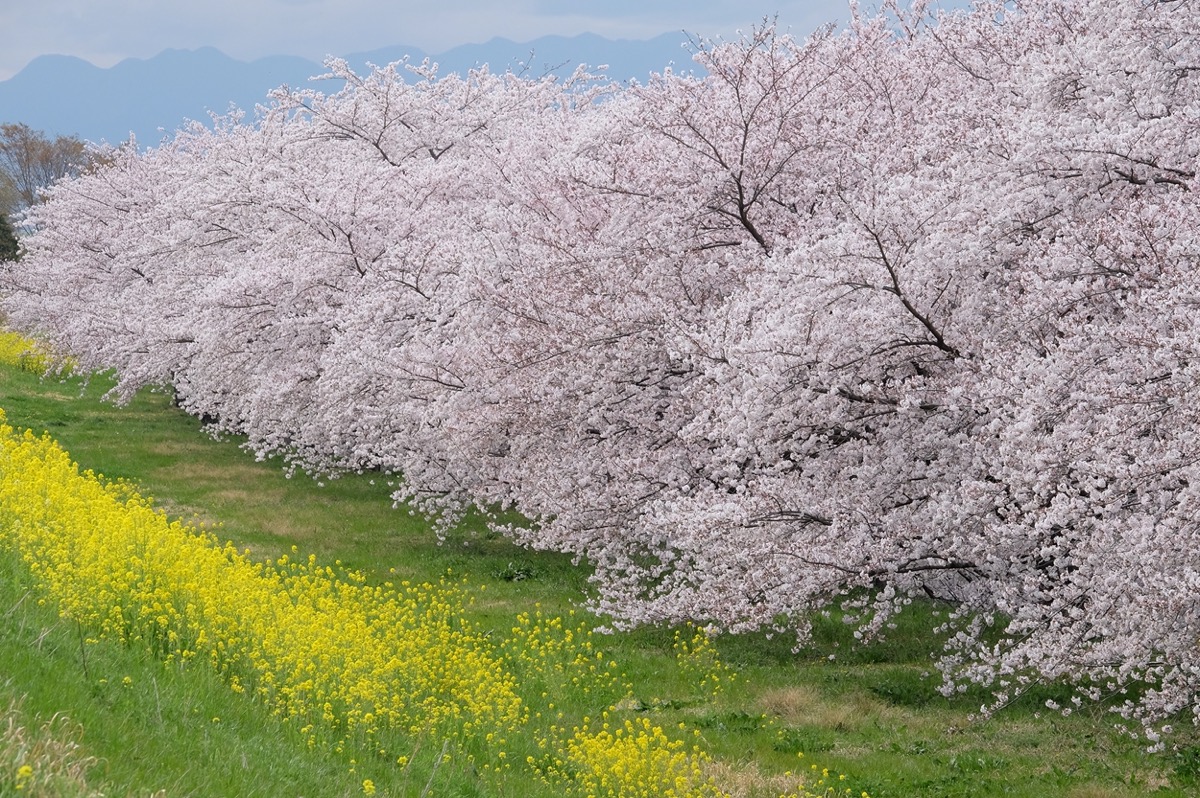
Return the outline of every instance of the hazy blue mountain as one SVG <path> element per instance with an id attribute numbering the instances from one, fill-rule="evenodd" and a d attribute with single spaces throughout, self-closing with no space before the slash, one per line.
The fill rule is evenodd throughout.
<path id="1" fill-rule="evenodd" d="M 35 59 L 10 80 L 0 82 L 0 122 L 22 122 L 51 134 L 75 134 L 87 140 L 115 143 L 127 140 L 132 131 L 142 146 L 157 144 L 164 135 L 191 119 L 208 120 L 210 111 L 225 113 L 232 104 L 250 111 L 275 87 L 282 84 L 298 85 L 322 70 L 319 64 L 295 57 L 277 56 L 246 63 L 233 59 L 210 47 L 196 50 L 167 50 L 150 59 L 127 59 L 106 70 L 71 56 L 49 55 Z"/>
<path id="2" fill-rule="evenodd" d="M 571 37 L 545 36 L 531 42 L 519 43 L 505 38 L 495 38 L 483 44 L 464 45 L 428 58 L 439 65 L 439 74 L 462 73 L 487 63 L 493 71 L 524 71 L 534 76 L 550 73 L 565 77 L 582 63 L 592 67 L 608 65 L 607 76 L 623 82 L 634 79 L 644 82 L 651 72 L 660 72 L 669 65 L 677 71 L 692 70 L 691 54 L 684 46 L 688 39 L 683 32 L 663 34 L 650 40 L 611 40 L 595 34 L 583 34 Z M 411 63 L 419 64 L 426 55 L 412 48 L 393 47 L 347 55 L 346 60 L 356 68 L 367 63 L 384 64 L 396 61 L 408 53 Z"/>
<path id="3" fill-rule="evenodd" d="M 224 113 L 233 105 L 252 115 L 255 105 L 266 102 L 268 92 L 284 83 L 297 88 L 325 70 L 320 63 L 296 57 L 276 56 L 249 62 L 234 60 L 212 47 L 193 50 L 167 50 L 149 59 L 127 59 L 109 68 L 100 68 L 72 56 L 50 55 L 37 58 L 9 80 L 0 81 L 0 123 L 21 122 L 52 135 L 73 134 L 90 141 L 123 142 L 133 133 L 141 146 L 154 146 L 188 120 L 208 121 L 210 112 Z M 678 72 L 692 69 L 684 33 L 671 33 L 647 41 L 609 40 L 591 33 L 573 37 L 549 36 L 522 44 L 498 38 L 484 44 L 463 46 L 429 58 L 438 63 L 440 74 L 461 73 L 486 62 L 494 71 L 519 70 L 526 63 L 529 74 L 567 74 L 579 64 L 609 65 L 608 75 L 617 80 L 641 79 L 672 64 Z M 358 70 L 368 62 L 385 65 L 406 55 L 416 64 L 428 55 L 417 48 L 400 46 L 344 56 Z M 321 91 L 336 90 L 336 85 L 320 84 Z"/>

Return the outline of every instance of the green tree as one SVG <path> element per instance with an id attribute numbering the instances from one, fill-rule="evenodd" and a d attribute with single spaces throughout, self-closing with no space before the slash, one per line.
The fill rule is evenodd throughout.
<path id="1" fill-rule="evenodd" d="M 6 215 L 0 213 L 0 261 L 9 261 L 16 260 L 19 254 L 20 246 L 14 229 Z"/>

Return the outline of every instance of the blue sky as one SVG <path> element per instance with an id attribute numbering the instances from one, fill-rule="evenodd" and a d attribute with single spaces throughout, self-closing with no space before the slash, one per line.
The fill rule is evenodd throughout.
<path id="1" fill-rule="evenodd" d="M 707 37 L 727 36 L 777 15 L 781 27 L 801 36 L 828 22 L 846 22 L 850 10 L 846 0 L 488 0 L 195 0 L 0 0 L 0 80 L 8 79 L 39 54 L 71 54 L 105 67 L 129 57 L 148 58 L 166 49 L 213 46 L 242 61 L 277 54 L 298 55 L 314 59 L 405 44 L 436 54 L 456 46 L 502 36 L 522 43 L 546 34 L 572 35 L 591 31 L 611 38 L 646 39 L 667 32 L 682 31 Z M 864 9 L 873 6 L 871 0 L 862 0 Z"/>

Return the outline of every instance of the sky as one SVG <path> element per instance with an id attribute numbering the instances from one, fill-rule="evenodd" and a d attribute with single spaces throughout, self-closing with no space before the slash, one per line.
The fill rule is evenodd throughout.
<path id="1" fill-rule="evenodd" d="M 149 58 L 168 48 L 185 49 L 212 46 L 241 61 L 272 55 L 299 55 L 318 61 L 329 55 L 344 55 L 398 45 L 410 45 L 435 55 L 462 44 L 482 43 L 498 35 L 522 43 L 546 34 L 573 35 L 589 31 L 612 39 L 648 39 L 662 33 L 683 32 L 709 38 L 730 37 L 759 23 L 766 17 L 778 18 L 779 27 L 801 37 L 829 22 L 845 23 L 850 13 L 847 0 L 167 0 L 165 0 L 0 0 L 0 80 L 7 80 L 37 56 L 47 54 L 73 55 L 105 68 L 127 58 Z"/>

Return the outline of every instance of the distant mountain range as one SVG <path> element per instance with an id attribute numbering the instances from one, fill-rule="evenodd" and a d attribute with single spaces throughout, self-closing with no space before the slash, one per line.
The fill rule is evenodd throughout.
<path id="1" fill-rule="evenodd" d="M 134 135 L 140 146 L 155 146 L 188 120 L 208 121 L 210 112 L 225 113 L 233 105 L 252 114 L 255 105 L 265 102 L 267 93 L 280 85 L 307 86 L 310 78 L 326 71 L 320 63 L 297 57 L 275 56 L 248 62 L 236 60 L 211 47 L 192 50 L 166 50 L 150 59 L 128 59 L 105 69 L 73 56 L 56 55 L 39 56 L 9 80 L 0 81 L 0 123 L 20 122 L 52 135 L 76 135 L 88 141 L 118 143 Z M 684 33 L 670 33 L 645 41 L 611 40 L 590 33 L 572 37 L 550 36 L 523 43 L 497 38 L 483 44 L 462 46 L 433 57 L 414 47 L 399 46 L 343 56 L 356 69 L 365 69 L 367 63 L 383 65 L 408 56 L 413 64 L 427 58 L 439 64 L 439 74 L 461 73 L 485 63 L 494 71 L 519 70 L 523 64 L 535 76 L 548 72 L 566 76 L 580 64 L 607 65 L 611 79 L 644 81 L 651 72 L 660 72 L 670 64 L 679 72 L 693 69 Z M 323 91 L 336 90 L 337 86 L 315 85 Z"/>

